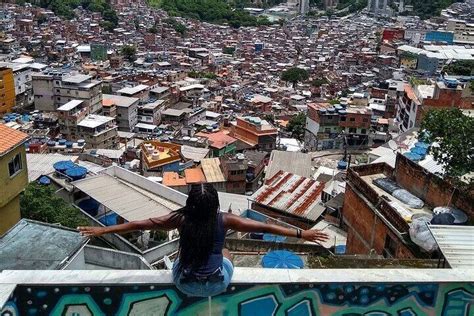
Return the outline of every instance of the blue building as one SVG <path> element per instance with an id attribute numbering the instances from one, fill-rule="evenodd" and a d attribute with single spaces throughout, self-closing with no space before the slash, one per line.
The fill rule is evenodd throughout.
<path id="1" fill-rule="evenodd" d="M 425 37 L 425 41 L 436 42 L 444 42 L 448 44 L 453 44 L 454 38 L 454 33 L 450 32 L 440 31 L 429 31 L 431 32 L 427 32 Z"/>

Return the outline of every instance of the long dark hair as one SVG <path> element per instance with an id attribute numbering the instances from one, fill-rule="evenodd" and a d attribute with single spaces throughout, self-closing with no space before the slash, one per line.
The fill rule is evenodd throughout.
<path id="1" fill-rule="evenodd" d="M 184 217 L 180 229 L 179 256 L 181 267 L 194 269 L 206 264 L 212 251 L 217 223 L 217 217 L 219 209 L 219 201 L 217 192 L 213 186 L 208 183 L 192 185 L 187 198 L 186 206 L 178 211 Z"/>

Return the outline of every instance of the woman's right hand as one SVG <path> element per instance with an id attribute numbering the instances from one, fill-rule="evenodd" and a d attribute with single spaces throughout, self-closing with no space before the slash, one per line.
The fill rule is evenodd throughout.
<path id="1" fill-rule="evenodd" d="M 317 243 L 326 241 L 330 238 L 329 237 L 326 233 L 324 233 L 319 230 L 314 229 L 312 230 L 306 230 L 302 231 L 301 237 L 306 240 L 311 242 L 315 242 Z"/>
<path id="2" fill-rule="evenodd" d="M 100 236 L 104 234 L 105 233 L 104 228 L 105 227 L 97 227 L 83 226 L 79 226 L 81 227 L 77 227 L 77 228 L 82 236 L 91 237 L 96 236 Z"/>

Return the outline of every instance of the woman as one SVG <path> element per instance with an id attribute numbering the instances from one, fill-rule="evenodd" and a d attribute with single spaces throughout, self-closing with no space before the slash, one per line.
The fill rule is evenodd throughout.
<path id="1" fill-rule="evenodd" d="M 292 229 L 270 224 L 262 223 L 219 211 L 219 203 L 217 191 L 209 184 L 192 185 L 186 202 L 186 206 L 179 210 L 161 217 L 106 227 L 77 227 L 83 236 L 98 236 L 109 233 L 120 233 L 137 230 L 169 230 L 178 229 L 180 234 L 179 249 L 179 255 L 173 266 L 173 279 L 177 287 L 184 293 L 191 296 L 198 296 L 202 297 L 213 296 L 225 291 L 230 282 L 233 272 L 233 267 L 230 254 L 224 247 L 224 243 L 227 230 L 246 232 L 270 233 L 284 236 L 301 238 L 314 242 L 327 240 L 327 235 L 316 230 L 308 230 Z"/>

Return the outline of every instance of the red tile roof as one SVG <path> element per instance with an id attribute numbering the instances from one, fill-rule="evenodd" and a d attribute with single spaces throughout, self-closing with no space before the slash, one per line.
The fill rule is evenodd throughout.
<path id="1" fill-rule="evenodd" d="M 0 124 L 0 155 L 2 155 L 6 153 L 16 146 L 22 143 L 28 138 L 28 134 L 18 131 L 14 129 L 10 128 L 3 124 Z"/>
<path id="2" fill-rule="evenodd" d="M 220 132 L 210 133 L 205 133 L 201 132 L 196 134 L 196 136 L 208 138 L 209 141 L 211 146 L 217 149 L 221 149 L 237 141 L 236 139 L 228 135 L 222 131 L 218 131 Z"/>

